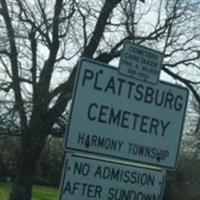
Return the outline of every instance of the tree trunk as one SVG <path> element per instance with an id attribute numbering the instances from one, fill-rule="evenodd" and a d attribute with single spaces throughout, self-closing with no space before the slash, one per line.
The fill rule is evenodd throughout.
<path id="1" fill-rule="evenodd" d="M 33 134 L 28 134 L 22 138 L 22 142 L 21 151 L 20 157 L 19 157 L 17 173 L 15 181 L 12 186 L 12 188 L 10 196 L 10 200 L 31 200 L 32 192 L 32 187 L 34 182 L 34 178 L 36 167 L 37 162 L 44 145 L 46 138 L 45 136 L 36 137 L 36 136 L 35 132 L 33 136 Z"/>

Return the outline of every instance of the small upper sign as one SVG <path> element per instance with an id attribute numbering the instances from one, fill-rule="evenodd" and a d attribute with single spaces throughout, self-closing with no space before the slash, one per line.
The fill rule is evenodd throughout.
<path id="1" fill-rule="evenodd" d="M 130 77 L 132 77 L 149 83 L 156 84 L 159 80 L 160 72 L 163 58 L 163 54 L 161 53 L 148 48 L 136 45 L 130 42 L 126 41 L 124 44 L 123 50 L 120 58 L 119 71 L 121 73 Z"/>

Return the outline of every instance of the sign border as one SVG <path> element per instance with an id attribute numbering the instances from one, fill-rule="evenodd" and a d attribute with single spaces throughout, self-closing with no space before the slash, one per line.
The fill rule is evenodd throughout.
<path id="1" fill-rule="evenodd" d="M 162 53 L 159 51 L 157 51 L 153 49 L 147 48 L 149 47 L 142 46 L 138 44 L 136 44 L 128 40 L 125 40 L 124 45 L 124 46 L 121 52 L 120 57 L 118 72 L 121 74 L 130 78 L 137 79 L 139 81 L 143 82 L 143 81 L 148 84 L 157 85 L 159 81 L 160 76 L 162 68 L 162 64 L 164 56 L 163 53 Z M 122 60 L 122 56 L 125 50 L 125 45 L 127 44 L 131 44 L 132 46 L 132 44 L 139 47 L 139 48 L 143 48 L 147 50 L 152 51 L 156 53 L 161 54 L 161 64 L 158 69 L 159 71 L 156 82 L 147 81 L 149 80 L 147 79 L 142 79 L 141 77 L 141 79 L 136 76 L 132 76 L 125 73 L 124 73 L 120 70 L 122 65 L 121 66 Z"/>
<path id="2" fill-rule="evenodd" d="M 181 141 L 183 130 L 185 119 L 185 117 L 184 118 L 182 121 L 181 128 L 181 132 L 179 138 L 178 147 L 176 153 L 176 158 L 173 166 L 167 166 L 162 164 L 156 163 L 151 163 L 143 161 L 139 161 L 134 159 L 122 158 L 122 156 L 109 155 L 102 153 L 98 152 L 94 152 L 90 150 L 83 150 L 79 148 L 69 147 L 69 145 L 67 143 L 68 138 L 69 134 L 70 124 L 74 107 L 74 99 L 76 98 L 76 94 L 78 85 L 78 80 L 80 75 L 81 67 L 84 61 L 85 62 L 89 62 L 103 67 L 107 67 L 113 70 L 118 70 L 118 68 L 112 66 L 101 62 L 86 58 L 81 58 L 78 64 L 78 68 L 76 74 L 76 75 L 73 92 L 72 97 L 72 102 L 71 106 L 70 113 L 67 125 L 65 132 L 64 148 L 72 152 L 81 152 L 86 153 L 90 155 L 94 155 L 99 156 L 110 158 L 114 158 L 125 161 L 139 163 L 147 165 L 150 167 L 152 167 L 151 166 L 160 168 L 161 167 L 168 170 L 172 171 L 176 170 L 178 158 L 179 158 L 179 154 Z M 186 103 L 184 107 L 184 116 L 185 116 L 188 102 L 189 92 L 189 91 L 186 87 L 182 87 L 178 85 L 173 84 L 168 82 L 162 81 L 158 81 L 160 82 L 171 86 L 176 88 L 180 88 L 186 91 L 187 94 L 186 99 Z M 147 83 L 145 82 L 145 84 L 149 84 Z"/>

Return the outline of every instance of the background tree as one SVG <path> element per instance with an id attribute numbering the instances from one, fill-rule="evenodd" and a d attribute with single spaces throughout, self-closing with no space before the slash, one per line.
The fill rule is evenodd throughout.
<path id="1" fill-rule="evenodd" d="M 1 93 L 7 100 L 14 100 L 13 108 L 19 117 L 19 126 L 21 134 L 21 149 L 16 179 L 13 185 L 10 200 L 31 200 L 31 194 L 32 186 L 34 179 L 35 167 L 48 135 L 63 113 L 71 97 L 74 82 L 78 59 L 83 56 L 101 61 L 107 63 L 114 63 L 118 61 L 123 44 L 126 39 L 158 50 L 164 52 L 164 56 L 163 71 L 184 84 L 189 88 L 195 97 L 197 102 L 200 103 L 200 97 L 196 90 L 199 81 L 194 80 L 193 75 L 189 76 L 192 67 L 194 74 L 199 73 L 198 60 L 199 62 L 199 22 L 200 18 L 198 13 L 199 3 L 192 2 L 188 0 L 151 1 L 123 0 L 104 0 L 100 1 L 78 0 L 35 0 L 31 1 L 25 0 L 0 0 L 0 11 L 1 31 L 3 42 L 0 46 L 0 59 L 1 63 L 0 68 L 2 76 L 0 82 Z"/>

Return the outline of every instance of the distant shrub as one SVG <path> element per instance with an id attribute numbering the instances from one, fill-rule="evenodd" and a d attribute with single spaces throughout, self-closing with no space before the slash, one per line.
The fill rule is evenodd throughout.
<path id="1" fill-rule="evenodd" d="M 47 141 L 39 160 L 37 164 L 37 166 L 35 178 L 35 183 L 56 186 L 58 186 L 60 182 L 60 178 L 62 170 L 64 151 L 64 147 L 63 142 L 64 138 L 48 137 Z M 21 137 L 7 136 L 0 136 L 0 181 L 4 181 L 4 182 L 12 180 L 15 177 L 17 165 L 17 159 L 19 154 L 20 138 Z"/>
<path id="2" fill-rule="evenodd" d="M 200 160 L 194 159 L 187 155 L 182 154 L 180 158 L 178 166 L 176 171 L 167 173 L 167 178 L 164 196 L 164 200 L 200 200 Z M 63 166 L 64 152 L 64 143 L 63 145 L 64 138 L 61 138 L 49 136 L 47 140 L 37 165 L 35 180 L 35 183 L 39 184 L 55 186 L 58 187 L 60 183 L 60 180 Z M 8 181 L 14 178 L 16 171 L 17 161 L 17 157 L 19 154 L 20 137 L 0 136 L 0 181 Z"/>
<path id="3" fill-rule="evenodd" d="M 36 182 L 42 184 L 44 184 L 54 186 L 59 186 L 60 182 L 61 174 L 63 165 L 64 153 L 64 146 L 63 142 L 64 138 L 60 138 L 52 137 L 50 136 L 47 140 L 46 144 L 40 157 L 39 161 L 37 165 L 36 174 Z"/>
<path id="4" fill-rule="evenodd" d="M 12 178 L 14 177 L 16 170 L 17 160 L 19 153 L 19 144 L 20 142 L 19 137 L 2 136 L 1 134 L 0 139 L 0 180 L 4 181 L 8 181 Z"/>
<path id="5" fill-rule="evenodd" d="M 167 178 L 167 183 L 165 193 L 165 200 L 199 200 L 200 198 L 200 160 L 194 160 L 191 158 L 184 155 L 181 155 L 177 170 L 173 172 L 169 172 Z"/>

